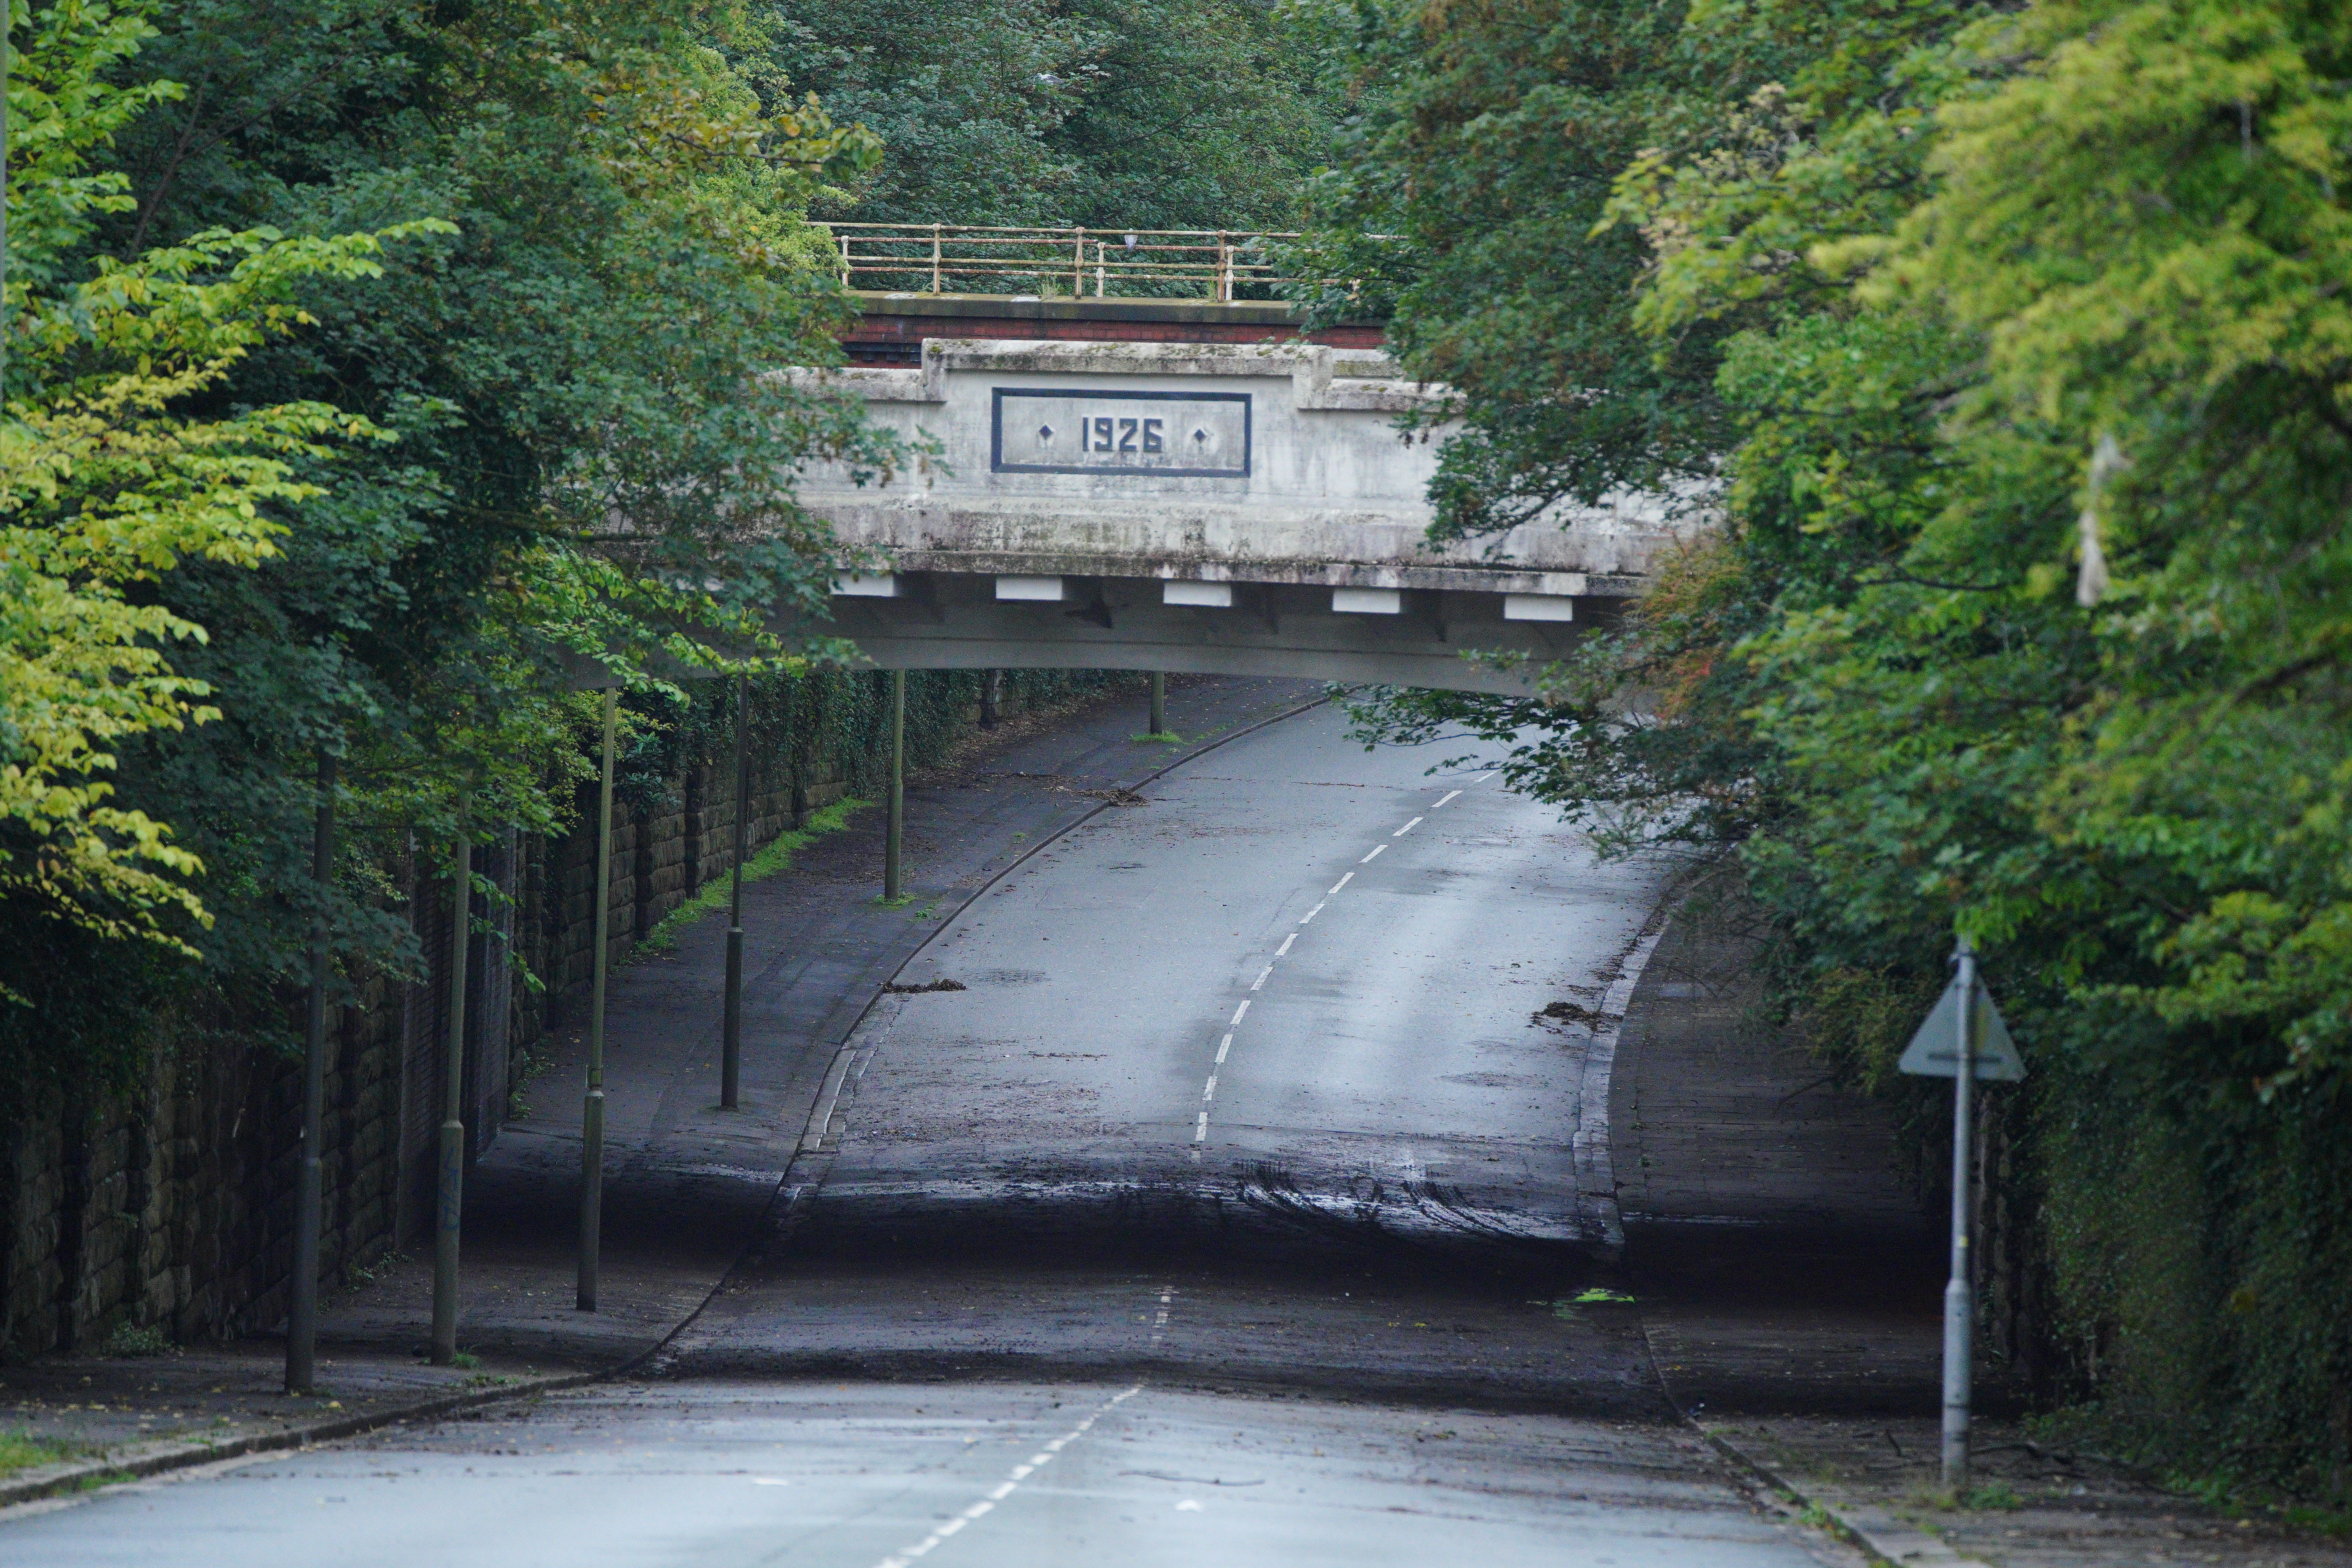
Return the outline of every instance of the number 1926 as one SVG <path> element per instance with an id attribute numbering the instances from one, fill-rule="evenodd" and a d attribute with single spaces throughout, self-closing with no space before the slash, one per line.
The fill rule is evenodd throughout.
<path id="1" fill-rule="evenodd" d="M 1165 452 L 1164 421 L 1157 417 L 1130 417 L 1096 416 L 1080 420 L 1081 450 L 1117 454 L 1158 454 Z"/>

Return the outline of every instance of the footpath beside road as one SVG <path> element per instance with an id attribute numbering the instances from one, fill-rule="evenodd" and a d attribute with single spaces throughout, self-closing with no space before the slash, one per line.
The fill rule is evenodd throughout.
<path id="1" fill-rule="evenodd" d="M 2225 1513 L 2173 1492 L 2126 1467 L 2032 1442 L 1996 1370 L 1981 1374 L 1972 1506 L 1956 1507 L 1939 1491 L 1940 1316 L 1946 1237 L 1896 1170 L 1895 1128 L 1880 1105 L 1831 1087 L 1803 1047 L 1762 1019 L 1752 935 L 1737 929 L 1738 906 L 1702 897 L 1671 921 L 1629 1002 L 1612 1077 L 1612 1146 L 1626 1239 L 1625 1268 L 1660 1382 L 1675 1408 L 1726 1455 L 1867 1552 L 1905 1568 L 1970 1563 L 2012 1568 L 2163 1564 L 2344 1568 L 2352 1555 L 2341 1542 L 2286 1531 L 2260 1512 Z"/>
<path id="2" fill-rule="evenodd" d="M 57 1357 L 0 1370 L 0 1507 L 193 1465 L 322 1441 L 386 1424 L 430 1420 L 520 1394 L 574 1385 L 646 1361 L 698 1312 L 782 1200 L 839 1047 L 877 994 L 944 921 L 1027 854 L 1182 759 L 1320 700 L 1312 682 L 1204 679 L 1170 681 L 1169 721 L 1181 743 L 1138 741 L 1147 723 L 1141 693 L 1118 693 L 1058 714 L 1027 716 L 974 737 L 944 766 L 908 779 L 905 856 L 909 900 L 881 904 L 882 812 L 862 810 L 845 831 L 813 842 L 788 873 L 746 887 L 747 978 L 742 1109 L 718 1110 L 718 1037 L 724 971 L 724 912 L 687 928 L 668 953 L 644 953 L 614 973 L 608 1006 L 606 1200 L 599 1311 L 574 1307 L 583 1030 L 564 1030 L 546 1068 L 527 1089 L 529 1113 L 506 1125 L 467 1180 L 460 1333 L 463 1366 L 432 1367 L 423 1354 L 430 1317 L 430 1260 L 394 1258 L 323 1304 L 318 1393 L 299 1399 L 282 1392 L 282 1343 L 270 1338 L 143 1354 Z"/>

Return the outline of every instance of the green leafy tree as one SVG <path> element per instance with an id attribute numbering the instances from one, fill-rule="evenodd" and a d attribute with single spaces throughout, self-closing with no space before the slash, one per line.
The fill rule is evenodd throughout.
<path id="1" fill-rule="evenodd" d="M 140 736 L 218 719 L 209 684 L 174 669 L 168 646 L 203 640 L 206 630 L 145 593 L 186 558 L 249 570 L 278 552 L 288 510 L 322 492 L 293 477 L 296 460 L 328 460 L 340 444 L 379 435 L 372 425 L 320 402 L 287 403 L 207 418 L 184 414 L 257 346 L 302 323 L 296 291 L 311 280 L 378 279 L 381 246 L 436 226 L 429 223 L 324 240 L 210 230 L 68 283 L 59 263 L 103 212 L 130 206 L 121 174 L 90 170 L 92 153 L 166 91 L 110 88 L 103 76 L 152 33 L 137 16 L 96 4 L 48 12 L 11 68 L 8 105 L 21 159 L 8 187 L 9 279 L 0 326 L 8 397 L 0 406 L 0 896 L 107 937 L 152 940 L 194 953 L 158 916 L 169 910 L 201 927 L 212 921 L 190 881 L 204 867 L 155 814 L 115 803 L 116 749 Z"/>
<path id="2" fill-rule="evenodd" d="M 876 174 L 820 205 L 827 216 L 863 221 L 978 225 L 1243 228 L 1276 226 L 1295 220 L 1301 181 L 1326 153 L 1331 108 L 1298 27 L 1288 16 L 1254 0 L 1004 0 L 948 7 L 908 0 L 854 0 L 845 5 L 784 0 L 761 61 L 764 91 L 814 90 L 838 118 L 856 120 L 878 133 L 886 148 Z"/>
<path id="3" fill-rule="evenodd" d="M 1779 50 L 1775 73 L 1722 110 L 1656 116 L 1664 132 L 1622 163 L 1591 250 L 1639 242 L 1630 326 L 1664 367 L 1717 333 L 1704 409 L 1718 419 L 1720 529 L 1624 622 L 1550 677 L 1554 705 L 1402 698 L 1366 712 L 1373 733 L 1535 727 L 1517 770 L 1575 810 L 1629 813 L 1643 831 L 1734 848 L 1777 924 L 1784 1002 L 1852 1077 L 1900 1095 L 1888 1067 L 1958 926 L 1976 936 L 2034 1066 L 2022 1097 L 1996 1109 L 2020 1225 L 1996 1240 L 2030 1287 L 1996 1303 L 1995 1320 L 2050 1397 L 2090 1396 L 2107 1439 L 2166 1461 L 2340 1494 L 2348 1438 L 2332 1416 L 2352 1355 L 2335 1302 L 2352 1278 L 2352 1148 L 2343 1136 L 2346 719 L 2342 681 L 2347 332 L 2334 281 L 2345 269 L 2344 23 L 2326 6 L 2049 3 L 2000 11 L 1772 2 L 1694 8 L 1678 47 L 1696 59 Z"/>
<path id="4" fill-rule="evenodd" d="M 45 733 L 78 733 L 107 774 L 103 808 L 155 829 L 143 896 L 146 925 L 204 960 L 142 971 L 88 1000 L 55 977 L 89 971 L 26 898 L 0 900 L 11 935 L 0 981 L 43 1007 L 0 1022 L 0 1045 L 63 1058 L 109 1028 L 60 1026 L 78 1009 L 192 1010 L 267 1033 L 283 1026 L 274 986 L 299 970 L 312 910 L 308 842 L 319 752 L 341 752 L 346 861 L 327 909 L 352 962 L 413 963 L 412 937 L 382 892 L 413 828 L 428 847 L 507 824 L 556 827 L 568 816 L 593 701 L 565 694 L 566 671 L 584 654 L 641 673 L 656 656 L 710 661 L 714 647 L 787 658 L 761 628 L 771 607 L 820 597 L 830 542 L 790 496 L 796 465 L 820 452 L 884 474 L 899 458 L 847 403 L 804 394 L 767 372 L 827 353 L 841 308 L 802 209 L 823 184 L 856 179 L 876 156 L 873 138 L 803 100 L 770 102 L 727 62 L 740 13 L 504 5 L 448 16 L 380 4 L 320 10 L 199 3 L 104 16 L 113 53 L 75 79 L 112 117 L 81 142 L 88 216 L 40 254 L 55 341 L 37 367 L 27 345 L 11 365 L 15 398 L 95 397 L 138 322 L 208 303 L 254 319 L 146 367 L 185 375 L 156 402 L 119 401 L 110 416 L 177 418 L 246 529 L 145 563 L 108 590 L 136 612 L 118 669 L 180 684 L 141 688 L 151 703 L 179 702 L 179 725 L 110 731 L 57 712 Z M 70 302 L 87 296 L 132 323 L 118 330 Z M 127 450 L 108 482 L 132 504 Z M 148 482 L 188 488 L 194 458 Z M 382 234 L 381 247 L 300 237 Z"/>
<path id="5" fill-rule="evenodd" d="M 1571 0 L 1368 0 L 1314 7 L 1332 74 L 1350 102 L 1337 161 L 1317 184 L 1314 240 L 1297 258 L 1307 276 L 1331 280 L 1308 296 L 1322 319 L 1391 309 L 1390 342 L 1413 374 L 1454 389 L 1461 428 L 1446 441 L 1434 489 L 1440 538 L 1497 533 L 1565 502 L 1589 504 L 1627 489 L 1665 488 L 1680 496 L 1708 479 L 1728 433 L 1711 384 L 1718 330 L 1700 321 L 1661 345 L 1636 328 L 1634 297 L 1651 259 L 1639 234 L 1604 224 L 1614 180 L 1643 149 L 1701 139 L 1743 84 L 1759 84 L 1772 51 L 1696 51 L 1683 31 L 1680 7 Z"/>

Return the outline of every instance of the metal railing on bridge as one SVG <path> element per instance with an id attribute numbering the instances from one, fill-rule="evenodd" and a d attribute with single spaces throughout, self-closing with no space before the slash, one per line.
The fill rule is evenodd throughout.
<path id="1" fill-rule="evenodd" d="M 1056 228 L 834 222 L 826 225 L 836 241 L 842 280 L 850 287 L 881 291 L 1025 293 L 1067 297 L 1203 298 L 1218 301 L 1275 298 L 1277 289 L 1305 280 L 1283 274 L 1273 247 L 1303 237 L 1295 232 Z M 998 287 L 963 287 L 983 281 Z"/>

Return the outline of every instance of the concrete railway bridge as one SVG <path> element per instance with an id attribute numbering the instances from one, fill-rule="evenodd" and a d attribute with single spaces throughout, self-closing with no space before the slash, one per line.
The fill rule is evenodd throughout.
<path id="1" fill-rule="evenodd" d="M 1536 670 L 1637 592 L 1675 532 L 1654 500 L 1541 519 L 1495 540 L 1433 546 L 1426 494 L 1445 426 L 1406 439 L 1395 427 L 1400 413 L 1443 410 L 1444 390 L 1401 380 L 1376 326 L 1346 326 L 1301 337 L 1280 302 L 867 291 L 844 369 L 794 373 L 863 395 L 878 424 L 939 444 L 940 461 L 885 487 L 859 489 L 839 469 L 813 468 L 800 489 L 804 501 L 877 569 L 837 580 L 831 625 L 884 668 L 1093 668 L 1265 675 L 1503 692 L 1529 690 Z M 1465 658 L 1472 651 L 1525 655 L 1510 668 Z"/>
<path id="2" fill-rule="evenodd" d="M 1119 298 L 1106 284 L 1166 275 L 1079 235 L 1055 295 L 950 293 L 934 230 L 930 289 L 865 291 L 845 367 L 788 373 L 863 396 L 879 424 L 938 445 L 939 460 L 884 489 L 859 489 L 845 471 L 811 470 L 800 494 L 868 567 L 836 579 L 830 621 L 783 629 L 845 635 L 885 669 L 1081 668 L 1276 676 L 1510 694 L 1531 689 L 1535 672 L 1640 589 L 1660 552 L 1676 542 L 1661 506 L 1646 500 L 1549 518 L 1475 545 L 1431 545 L 1427 492 L 1445 425 L 1402 437 L 1398 415 L 1444 409 L 1444 392 L 1402 380 L 1371 324 L 1299 334 L 1285 305 L 1235 299 L 1245 269 L 1223 235 L 1213 268 L 1174 280 L 1209 285 L 1199 299 Z M 581 1142 L 579 1306 L 595 1310 L 600 1276 L 604 1153 L 604 1020 L 612 946 L 605 923 L 610 877 L 597 883 Z M 434 1359 L 455 1356 L 464 1138 L 462 1082 L 469 1008 L 450 1015 L 434 1285 Z M 740 1109 L 746 973 L 742 896 L 748 816 L 737 814 L 720 1036 L 719 1108 Z M 595 865 L 613 865 L 617 691 L 601 666 L 576 674 L 604 692 Z M 882 892 L 886 904 L 902 897 L 904 731 L 894 723 Z M 291 1316 L 289 1385 L 308 1386 L 315 1297 Z M 449 972 L 462 989 L 472 922 L 452 918 Z M 750 798 L 749 723 L 737 723 L 737 800 Z M 861 270 L 844 238 L 844 277 L 908 271 L 905 255 Z M 451 884 L 470 900 L 469 847 L 460 838 Z M 323 1061 L 323 1006 L 313 1008 L 309 1060 Z M 1480 651 L 1523 655 L 1515 666 L 1465 657 Z M 314 1108 L 304 1136 L 320 1147 Z"/>

